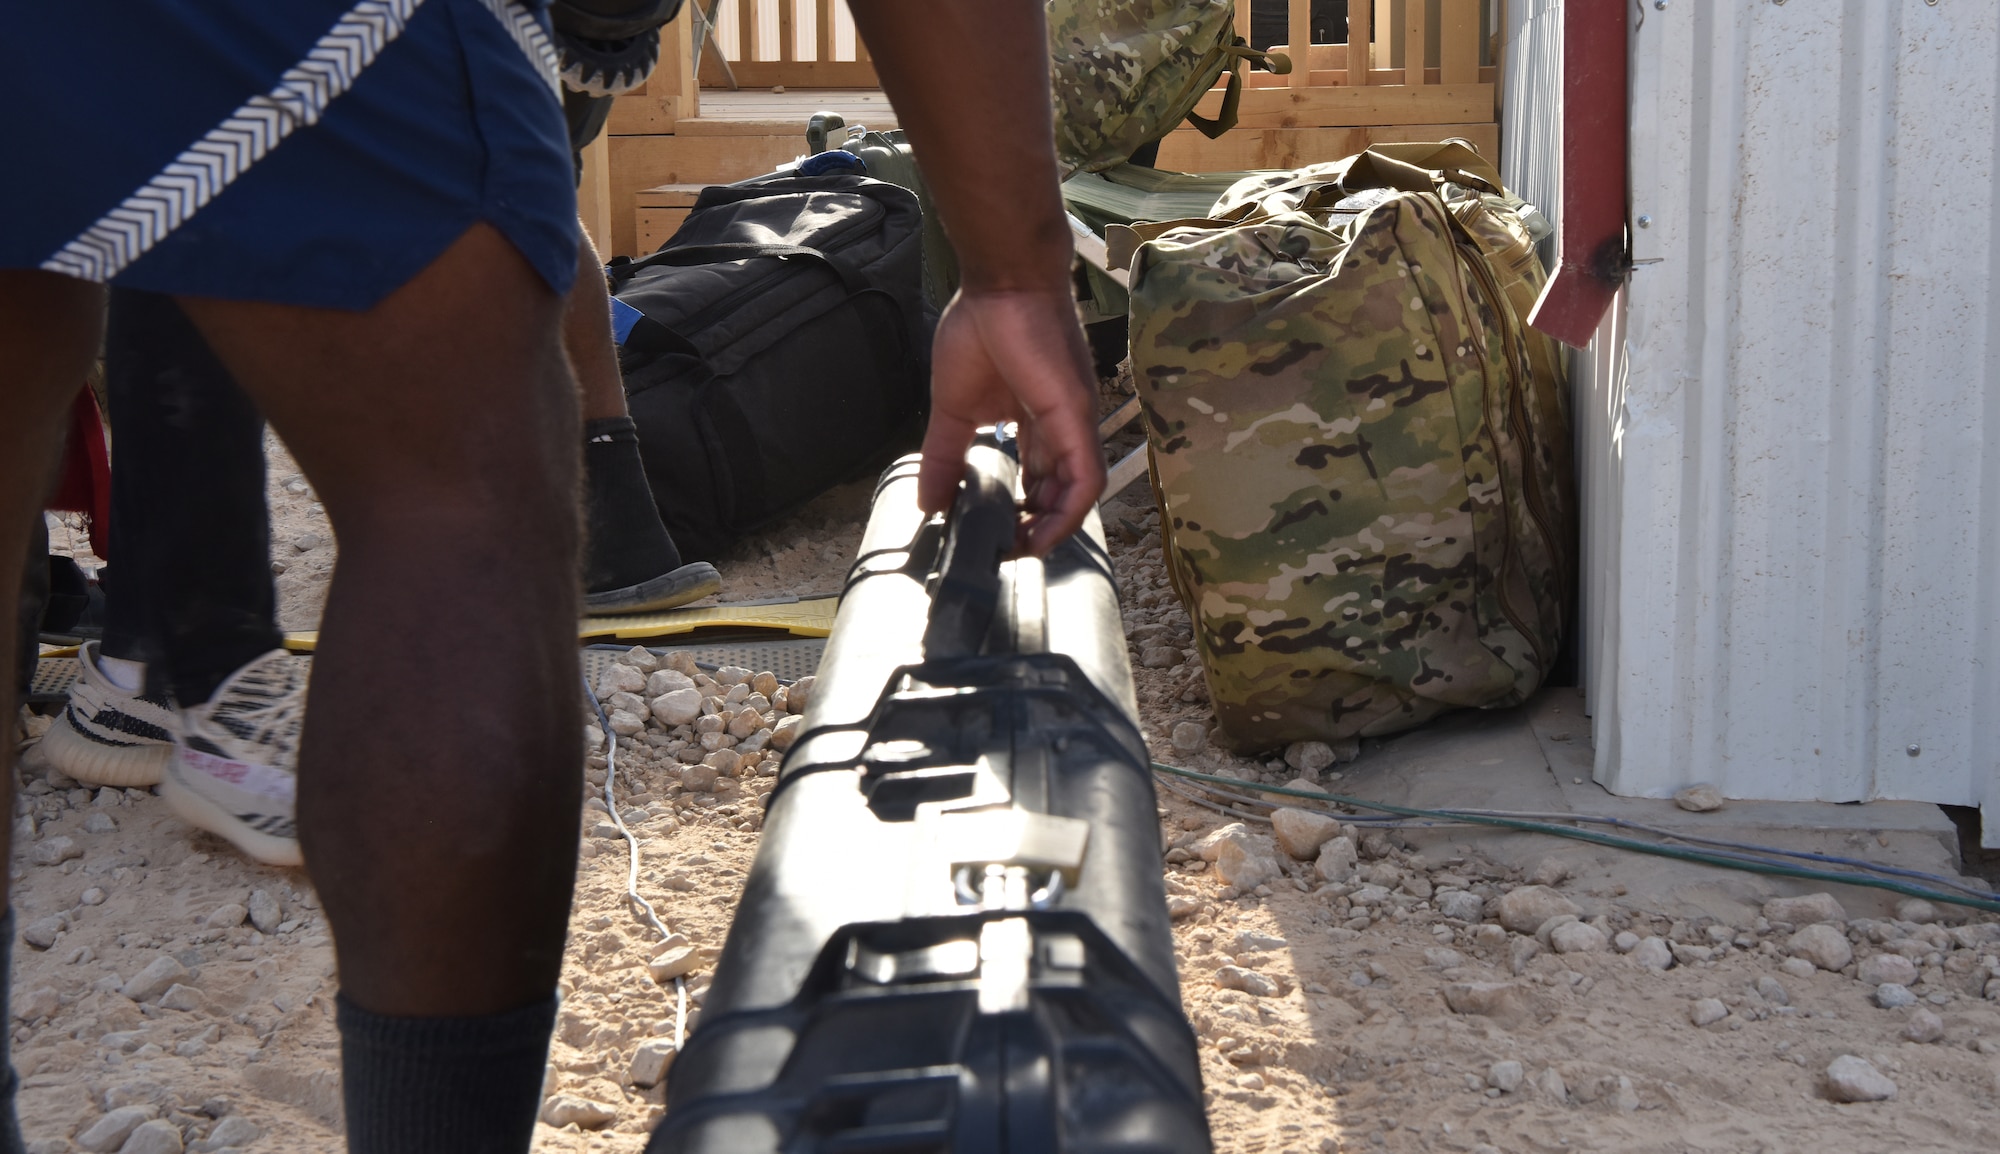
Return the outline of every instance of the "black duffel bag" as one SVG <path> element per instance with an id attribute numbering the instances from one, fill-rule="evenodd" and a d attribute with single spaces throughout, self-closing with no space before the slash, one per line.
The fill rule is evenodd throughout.
<path id="1" fill-rule="evenodd" d="M 614 262 L 608 270 L 615 299 L 641 313 L 622 339 L 619 360 L 649 482 L 664 521 L 685 556 L 707 559 L 761 525 L 880 462 L 919 432 L 927 399 L 930 326 L 922 305 L 921 217 L 915 196 L 901 187 L 859 176 L 829 175 L 706 188 L 673 239 L 649 258 Z"/>

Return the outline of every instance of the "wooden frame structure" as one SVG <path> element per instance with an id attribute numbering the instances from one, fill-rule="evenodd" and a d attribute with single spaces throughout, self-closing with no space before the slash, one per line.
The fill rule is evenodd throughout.
<path id="1" fill-rule="evenodd" d="M 586 218 L 605 255 L 646 253 L 666 238 L 702 185 L 733 182 L 771 170 L 802 152 L 805 117 L 815 108 L 867 107 L 870 127 L 894 127 L 894 114 L 882 106 L 875 71 L 842 0 L 689 0 L 714 16 L 716 39 L 695 67 L 693 21 L 684 15 L 663 30 L 661 64 L 645 86 L 617 100 L 597 157 L 586 154 Z M 1369 47 L 1356 53 L 1349 43 L 1311 43 L 1295 60 L 1291 74 L 1247 73 L 1236 128 L 1213 141 L 1185 126 L 1163 139 L 1157 163 L 1162 168 L 1192 172 L 1297 167 L 1353 154 L 1373 143 L 1463 138 L 1485 155 L 1498 157 L 1497 40 L 1488 41 L 1489 0 L 1348 0 L 1348 41 Z M 1253 15 L 1283 9 L 1292 44 L 1311 41 L 1313 0 L 1237 0 L 1237 31 L 1248 39 Z M 1223 97 L 1219 86 L 1196 109 L 1215 116 Z M 727 59 L 735 91 L 715 61 Z"/>

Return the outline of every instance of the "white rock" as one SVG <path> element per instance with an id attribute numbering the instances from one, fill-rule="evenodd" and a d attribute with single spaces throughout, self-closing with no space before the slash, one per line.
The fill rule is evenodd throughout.
<path id="1" fill-rule="evenodd" d="M 1648 936 L 1640 941 L 1633 949 L 1629 955 L 1633 961 L 1645 969 L 1658 972 L 1667 970 L 1673 966 L 1675 961 L 1671 947 L 1666 940 L 1657 936 Z"/>
<path id="2" fill-rule="evenodd" d="M 186 984 L 176 983 L 168 988 L 161 996 L 158 1004 L 165 1009 L 186 1012 L 200 1009 L 204 1002 L 199 992 Z"/>
<path id="3" fill-rule="evenodd" d="M 1641 938 L 1636 934 L 1628 930 L 1617 933 L 1612 940 L 1612 945 L 1615 951 L 1621 954 L 1631 954 L 1641 942 Z"/>
<path id="4" fill-rule="evenodd" d="M 718 668 L 713 675 L 718 684 L 729 687 L 748 683 L 753 676 L 753 672 L 743 667 L 730 665 Z"/>
<path id="5" fill-rule="evenodd" d="M 1897 1085 L 1866 1060 L 1853 1055 L 1843 1055 L 1833 1060 L 1825 1072 L 1828 1094 L 1834 1101 L 1852 1103 L 1893 1099 L 1897 1093 Z"/>
<path id="6" fill-rule="evenodd" d="M 44 1018 L 52 1017 L 60 1007 L 60 994 L 54 987 L 39 987 L 13 999 L 11 1011 L 15 1019 L 25 1022 L 31 1022 Z"/>
<path id="7" fill-rule="evenodd" d="M 541 1111 L 542 1121 L 557 1128 L 574 1123 L 581 1129 L 594 1130 L 603 1128 L 616 1120 L 617 1114 L 613 1107 L 571 1094 L 557 1094 L 546 1100 Z"/>
<path id="8" fill-rule="evenodd" d="M 1807 926 L 1792 935 L 1785 945 L 1786 952 L 1793 957 L 1809 961 L 1822 970 L 1840 971 L 1852 961 L 1852 949 L 1845 935 L 1833 925 L 1822 922 Z"/>
<path id="9" fill-rule="evenodd" d="M 618 692 L 638 693 L 644 691 L 648 675 L 629 665 L 613 663 L 600 676 L 595 690 L 600 701 Z"/>
<path id="10" fill-rule="evenodd" d="M 696 970 L 700 965 L 700 957 L 693 946 L 682 946 L 666 950 L 648 963 L 649 972 L 657 983 L 665 985 Z"/>
<path id="11" fill-rule="evenodd" d="M 1570 876 L 1570 867 L 1559 858 L 1543 858 L 1531 870 L 1526 878 L 1526 884 L 1540 886 L 1555 886 Z"/>
<path id="12" fill-rule="evenodd" d="M 193 1144 L 192 1149 L 198 1154 L 203 1154 L 246 1146 L 263 1135 L 263 1130 L 255 1121 L 244 1115 L 232 1114 L 218 1122 L 210 1131 L 208 1137 Z"/>
<path id="13" fill-rule="evenodd" d="M 696 678 L 700 671 L 691 654 L 684 650 L 676 649 L 667 653 L 661 662 L 662 667 L 672 669 L 692 679 Z"/>
<path id="14" fill-rule="evenodd" d="M 188 971 L 180 962 L 168 955 L 156 958 L 124 984 L 119 991 L 122 995 L 134 1001 L 147 1001 L 162 994 L 168 989 L 188 977 Z"/>
<path id="15" fill-rule="evenodd" d="M 1547 1067 L 1535 1078 L 1535 1087 L 1541 1093 L 1559 1104 L 1567 1100 L 1567 1087 L 1558 1070 L 1553 1067 Z"/>
<path id="16" fill-rule="evenodd" d="M 650 718 L 650 709 L 638 694 L 621 692 L 613 695 L 603 703 L 607 710 L 628 712 L 643 720 Z"/>
<path id="17" fill-rule="evenodd" d="M 84 832 L 93 834 L 115 832 L 117 828 L 117 822 L 111 815 L 101 812 L 94 812 L 87 817 L 83 824 Z"/>
<path id="18" fill-rule="evenodd" d="M 1709 812 L 1721 809 L 1725 803 L 1719 791 L 1713 786 L 1708 784 L 1696 784 L 1677 791 L 1674 795 L 1674 801 L 1681 809 L 1693 812 Z"/>
<path id="19" fill-rule="evenodd" d="M 1245 841 L 1230 841 L 1222 844 L 1214 863 L 1214 871 L 1223 882 L 1244 892 L 1276 879 L 1281 875 L 1276 859 L 1262 847 L 1253 847 Z"/>
<path id="20" fill-rule="evenodd" d="M 753 676 L 750 682 L 753 693 L 763 695 L 768 701 L 780 686 L 774 673 L 767 671 L 760 671 Z"/>
<path id="21" fill-rule="evenodd" d="M 1279 846 L 1285 853 L 1296 860 L 1307 861 L 1316 859 L 1323 844 L 1339 834 L 1340 822 L 1330 815 L 1301 808 L 1283 807 L 1275 810 L 1271 816 L 1275 836 Z"/>
<path id="22" fill-rule="evenodd" d="M 1221 988 L 1241 991 L 1256 997 L 1272 997 L 1282 993 L 1278 983 L 1269 977 L 1254 971 L 1231 965 L 1225 965 L 1218 969 L 1215 976 L 1215 984 Z"/>
<path id="23" fill-rule="evenodd" d="M 610 711 L 608 717 L 610 730 L 621 737 L 633 737 L 645 731 L 645 720 L 636 714 L 621 709 Z"/>
<path id="24" fill-rule="evenodd" d="M 1449 984 L 1443 989 L 1447 1007 L 1457 1014 L 1484 1016 L 1505 1020 L 1514 1020 L 1523 1016 L 1526 1008 L 1519 988 L 1512 983 L 1463 982 Z"/>
<path id="25" fill-rule="evenodd" d="M 1935 922 L 1939 916 L 1937 908 L 1930 902 L 1919 898 L 1908 898 L 1896 903 L 1896 918 L 1901 921 L 1916 923 L 1926 923 Z"/>
<path id="26" fill-rule="evenodd" d="M 1903 985 L 1892 983 L 1884 983 L 1876 987 L 1873 997 L 1876 1004 L 1884 1009 L 1896 1009 L 1915 1004 L 1917 1000 L 1915 995 Z"/>
<path id="27" fill-rule="evenodd" d="M 1176 752 L 1186 756 L 1200 752 L 1206 744 L 1208 735 L 1206 727 L 1195 721 L 1183 721 L 1176 724 L 1172 730 L 1171 743 Z"/>
<path id="28" fill-rule="evenodd" d="M 227 903 L 213 910 L 204 920 L 204 926 L 214 929 L 229 929 L 243 924 L 248 915 L 247 906 L 237 903 Z"/>
<path id="29" fill-rule="evenodd" d="M 669 669 L 659 669 L 648 675 L 642 694 L 649 701 L 655 698 L 680 690 L 693 690 L 696 686 L 691 678 L 677 670 Z"/>
<path id="30" fill-rule="evenodd" d="M 665 1038 L 655 1038 L 642 1043 L 635 1052 L 628 1069 L 628 1080 L 637 1087 L 646 1088 L 657 1086 L 666 1076 L 677 1053 L 672 1041 Z"/>
<path id="31" fill-rule="evenodd" d="M 1317 873 L 1325 882 L 1336 883 L 1346 882 L 1355 875 L 1358 857 L 1352 838 L 1340 836 L 1329 839 L 1319 847 L 1315 867 Z"/>
<path id="32" fill-rule="evenodd" d="M 1284 762 L 1293 769 L 1303 774 L 1316 775 L 1334 764 L 1336 760 L 1334 751 L 1329 744 L 1319 741 L 1294 742 L 1285 749 Z"/>
<path id="33" fill-rule="evenodd" d="M 1808 979 L 1814 976 L 1818 971 L 1818 967 L 1812 962 L 1803 958 L 1787 958 L 1779 964 L 1778 969 L 1782 972 L 1799 979 Z"/>
<path id="34" fill-rule="evenodd" d="M 1463 965 L 1465 961 L 1464 957 L 1459 951 L 1445 947 L 1433 947 L 1423 950 L 1426 963 L 1441 970 L 1454 968 Z"/>
<path id="35" fill-rule="evenodd" d="M 1192 898 L 1184 896 L 1170 896 L 1167 900 L 1167 907 L 1170 918 L 1176 920 L 1190 916 L 1198 912 L 1202 908 L 1200 903 Z"/>
<path id="36" fill-rule="evenodd" d="M 1699 999 L 1692 1003 L 1689 1013 L 1690 1021 L 1697 1027 L 1705 1027 L 1720 1021 L 1729 1016 L 1729 1010 L 1721 1000 L 1712 997 Z"/>
<path id="37" fill-rule="evenodd" d="M 701 716 L 702 694 L 690 684 L 653 697 L 649 703 L 649 711 L 663 726 L 672 727 L 691 723 Z M 674 671 L 661 671 L 656 677 Z"/>
<path id="38" fill-rule="evenodd" d="M 1521 1062 L 1514 1060 L 1503 1060 L 1492 1063 L 1489 1067 L 1485 1081 L 1488 1086 L 1510 1095 L 1519 1089 L 1525 1079 L 1525 1071 Z"/>
<path id="39" fill-rule="evenodd" d="M 1934 1011 L 1920 1007 L 1911 1014 L 1902 1032 L 1902 1037 L 1909 1041 L 1920 1044 L 1934 1043 L 1943 1039 L 1945 1028 L 1942 1020 Z"/>
<path id="40" fill-rule="evenodd" d="M 1523 886 L 1503 894 L 1498 903 L 1498 917 L 1501 925 L 1515 933 L 1532 934 L 1550 918 L 1561 914 L 1580 915 L 1580 908 L 1557 892 L 1544 886 Z"/>
<path id="41" fill-rule="evenodd" d="M 803 717 L 798 714 L 790 714 L 780 719 L 773 729 L 769 742 L 771 748 L 781 751 L 789 750 L 803 730 Z"/>
<path id="42" fill-rule="evenodd" d="M 1435 895 L 1435 903 L 1438 910 L 1444 917 L 1466 922 L 1477 922 L 1483 917 L 1484 901 L 1478 895 L 1466 890 L 1446 890 Z"/>
<path id="43" fill-rule="evenodd" d="M 1768 975 L 1761 975 L 1756 979 L 1755 988 L 1759 996 L 1767 1003 L 1774 1006 L 1788 1006 L 1791 1002 L 1789 992 L 1784 985 L 1775 978 Z"/>
<path id="44" fill-rule="evenodd" d="M 1918 970 L 1914 962 L 1900 954 L 1877 954 L 1861 960 L 1857 966 L 1856 979 L 1865 984 L 1875 986 L 1894 984 L 1906 987 L 1915 983 L 1918 976 Z"/>
<path id="45" fill-rule="evenodd" d="M 84 857 L 84 848 L 73 839 L 64 835 L 56 835 L 35 843 L 29 851 L 30 862 L 42 866 L 54 866 L 66 861 Z"/>
<path id="46" fill-rule="evenodd" d="M 52 914 L 28 923 L 21 930 L 22 940 L 32 947 L 45 950 L 53 946 L 57 938 L 67 927 L 67 921 L 59 914 Z"/>
<path id="47" fill-rule="evenodd" d="M 787 709 L 793 714 L 802 714 L 808 709 L 812 694 L 816 686 L 816 676 L 808 675 L 793 682 L 787 689 Z"/>
<path id="48" fill-rule="evenodd" d="M 1831 894 L 1821 892 L 1801 896 L 1773 898 L 1765 903 L 1761 912 L 1768 921 L 1789 923 L 1795 926 L 1805 926 L 1822 922 L 1845 921 L 1847 916 L 1842 906 Z"/>
<path id="49" fill-rule="evenodd" d="M 97 1154 L 107 1154 L 118 1149 L 139 1126 L 153 1118 L 156 1112 L 150 1105 L 129 1105 L 110 1110 L 75 1136 L 75 1143 L 84 1150 Z"/>
<path id="50" fill-rule="evenodd" d="M 252 925 L 258 930 L 268 935 L 274 932 L 284 919 L 282 906 L 278 898 L 267 889 L 259 888 L 251 892 L 246 903 L 247 915 Z"/>
<path id="51" fill-rule="evenodd" d="M 180 1130 L 170 1121 L 163 1119 L 153 1119 L 139 1125 L 118 1149 L 118 1154 L 182 1154 L 184 1147 Z"/>
<path id="52" fill-rule="evenodd" d="M 743 757 L 733 749 L 721 749 L 706 754 L 701 763 L 716 770 L 719 775 L 726 776 L 735 775 Z"/>
<path id="53" fill-rule="evenodd" d="M 1189 846 L 1190 852 L 1205 861 L 1215 862 L 1224 844 L 1233 841 L 1246 842 L 1255 837 L 1243 822 L 1232 822 L 1206 834 Z"/>
<path id="54" fill-rule="evenodd" d="M 1140 663 L 1146 669 L 1166 669 L 1179 665 L 1183 658 L 1179 649 L 1162 645 L 1142 647 Z"/>
<path id="55" fill-rule="evenodd" d="M 1615 1091 L 1612 1098 L 1613 1105 L 1620 1113 L 1629 1114 L 1636 1112 L 1641 1105 L 1634 1085 L 1628 1076 L 1620 1075 L 1617 1079 Z"/>
<path id="56" fill-rule="evenodd" d="M 1601 952 L 1608 948 L 1609 943 L 1603 932 L 1588 923 L 1572 922 L 1557 926 L 1550 934 L 1551 945 L 1558 954 L 1586 953 Z"/>
<path id="57" fill-rule="evenodd" d="M 616 662 L 631 666 L 643 673 L 649 674 L 660 668 L 660 657 L 642 646 L 634 646 L 616 658 Z"/>

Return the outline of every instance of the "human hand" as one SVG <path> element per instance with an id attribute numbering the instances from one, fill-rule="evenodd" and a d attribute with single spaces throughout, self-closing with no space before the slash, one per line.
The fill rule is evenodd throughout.
<path id="1" fill-rule="evenodd" d="M 1027 514 L 1017 535 L 1017 547 L 1042 557 L 1078 528 L 1105 486 L 1105 471 L 1096 431 L 1095 380 L 1087 346 L 1064 281 L 1061 290 L 962 290 L 945 309 L 934 338 L 931 409 L 919 481 L 919 503 L 927 513 L 948 510 L 965 472 L 965 454 L 979 426 L 1017 421 Z"/>

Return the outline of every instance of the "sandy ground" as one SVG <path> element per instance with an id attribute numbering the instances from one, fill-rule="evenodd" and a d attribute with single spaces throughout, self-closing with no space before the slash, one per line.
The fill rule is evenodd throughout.
<path id="1" fill-rule="evenodd" d="M 1203 837 L 1234 819 L 1163 793 L 1161 823 L 1185 1006 L 1199 1033 L 1217 1150 L 1257 1154 L 1351 1151 L 1965 1151 L 1990 1148 L 2000 1120 L 2000 1002 L 1981 996 L 2000 962 L 2000 925 L 1911 908 L 1894 921 L 1888 900 L 1852 897 L 1832 933 L 1857 955 L 1840 969 L 1783 968 L 1796 926 L 1762 917 L 1762 901 L 1800 886 L 1581 847 L 1533 860 L 1444 836 L 1362 839 L 1359 875 L 1335 886 L 1270 845 L 1270 826 L 1249 822 L 1244 844 L 1278 863 L 1279 874 L 1246 894 L 1224 884 L 1198 850 Z M 340 1149 L 332 949 L 306 877 L 247 864 L 223 843 L 185 828 L 152 796 L 66 790 L 28 773 L 21 807 L 37 834 L 17 837 L 14 898 L 20 924 L 59 928 L 46 948 L 16 942 L 13 1033 L 24 1130 L 34 1151 L 68 1151 L 108 1111 L 133 1104 L 167 1119 L 196 1150 L 242 1134 L 247 1149 L 312 1152 Z M 601 1128 L 539 1125 L 537 1150 L 636 1152 L 659 1113 L 663 1089 L 637 1090 L 627 1077 L 636 1048 L 675 1031 L 675 993 L 647 972 L 660 944 L 623 900 L 627 852 L 588 810 L 548 1091 L 610 1118 Z M 618 803 L 642 838 L 640 886 L 703 961 L 689 977 L 691 1025 L 757 843 L 756 799 L 689 798 L 659 750 L 633 756 Z M 1210 722 L 1181 611 L 1164 583 L 1152 499 L 1141 484 L 1106 506 L 1146 726 L 1156 757 L 1276 782 L 1297 776 L 1280 762 L 1243 760 L 1208 748 L 1184 757 L 1167 740 L 1177 722 Z M 846 485 L 719 559 L 729 600 L 835 589 L 857 544 L 870 485 Z M 281 448 L 273 446 L 270 484 L 284 624 L 312 627 L 335 553 L 323 514 Z M 1549 885 L 1606 939 L 1669 938 L 1680 961 L 1662 973 L 1615 947 L 1569 952 L 1496 924 L 1500 898 L 1531 876 Z M 1863 1057 L 1895 1083 L 1894 1099 L 1841 1105 L 1830 1100 L 1825 1070 L 1840 1055 Z M 1624 897 L 1634 872 L 1685 871 L 1687 899 L 1640 910 Z M 1882 1010 L 1871 1001 L 1881 972 L 1908 977 L 1917 1006 Z M 1448 918 L 1438 908 L 1455 889 L 1481 899 L 1472 917 Z M 67 836 L 81 855 L 40 866 L 37 850 Z M 1920 1012 L 1936 1015 L 1934 1042 L 1905 1039 Z M 149 968 L 179 993 L 127 986 Z"/>

